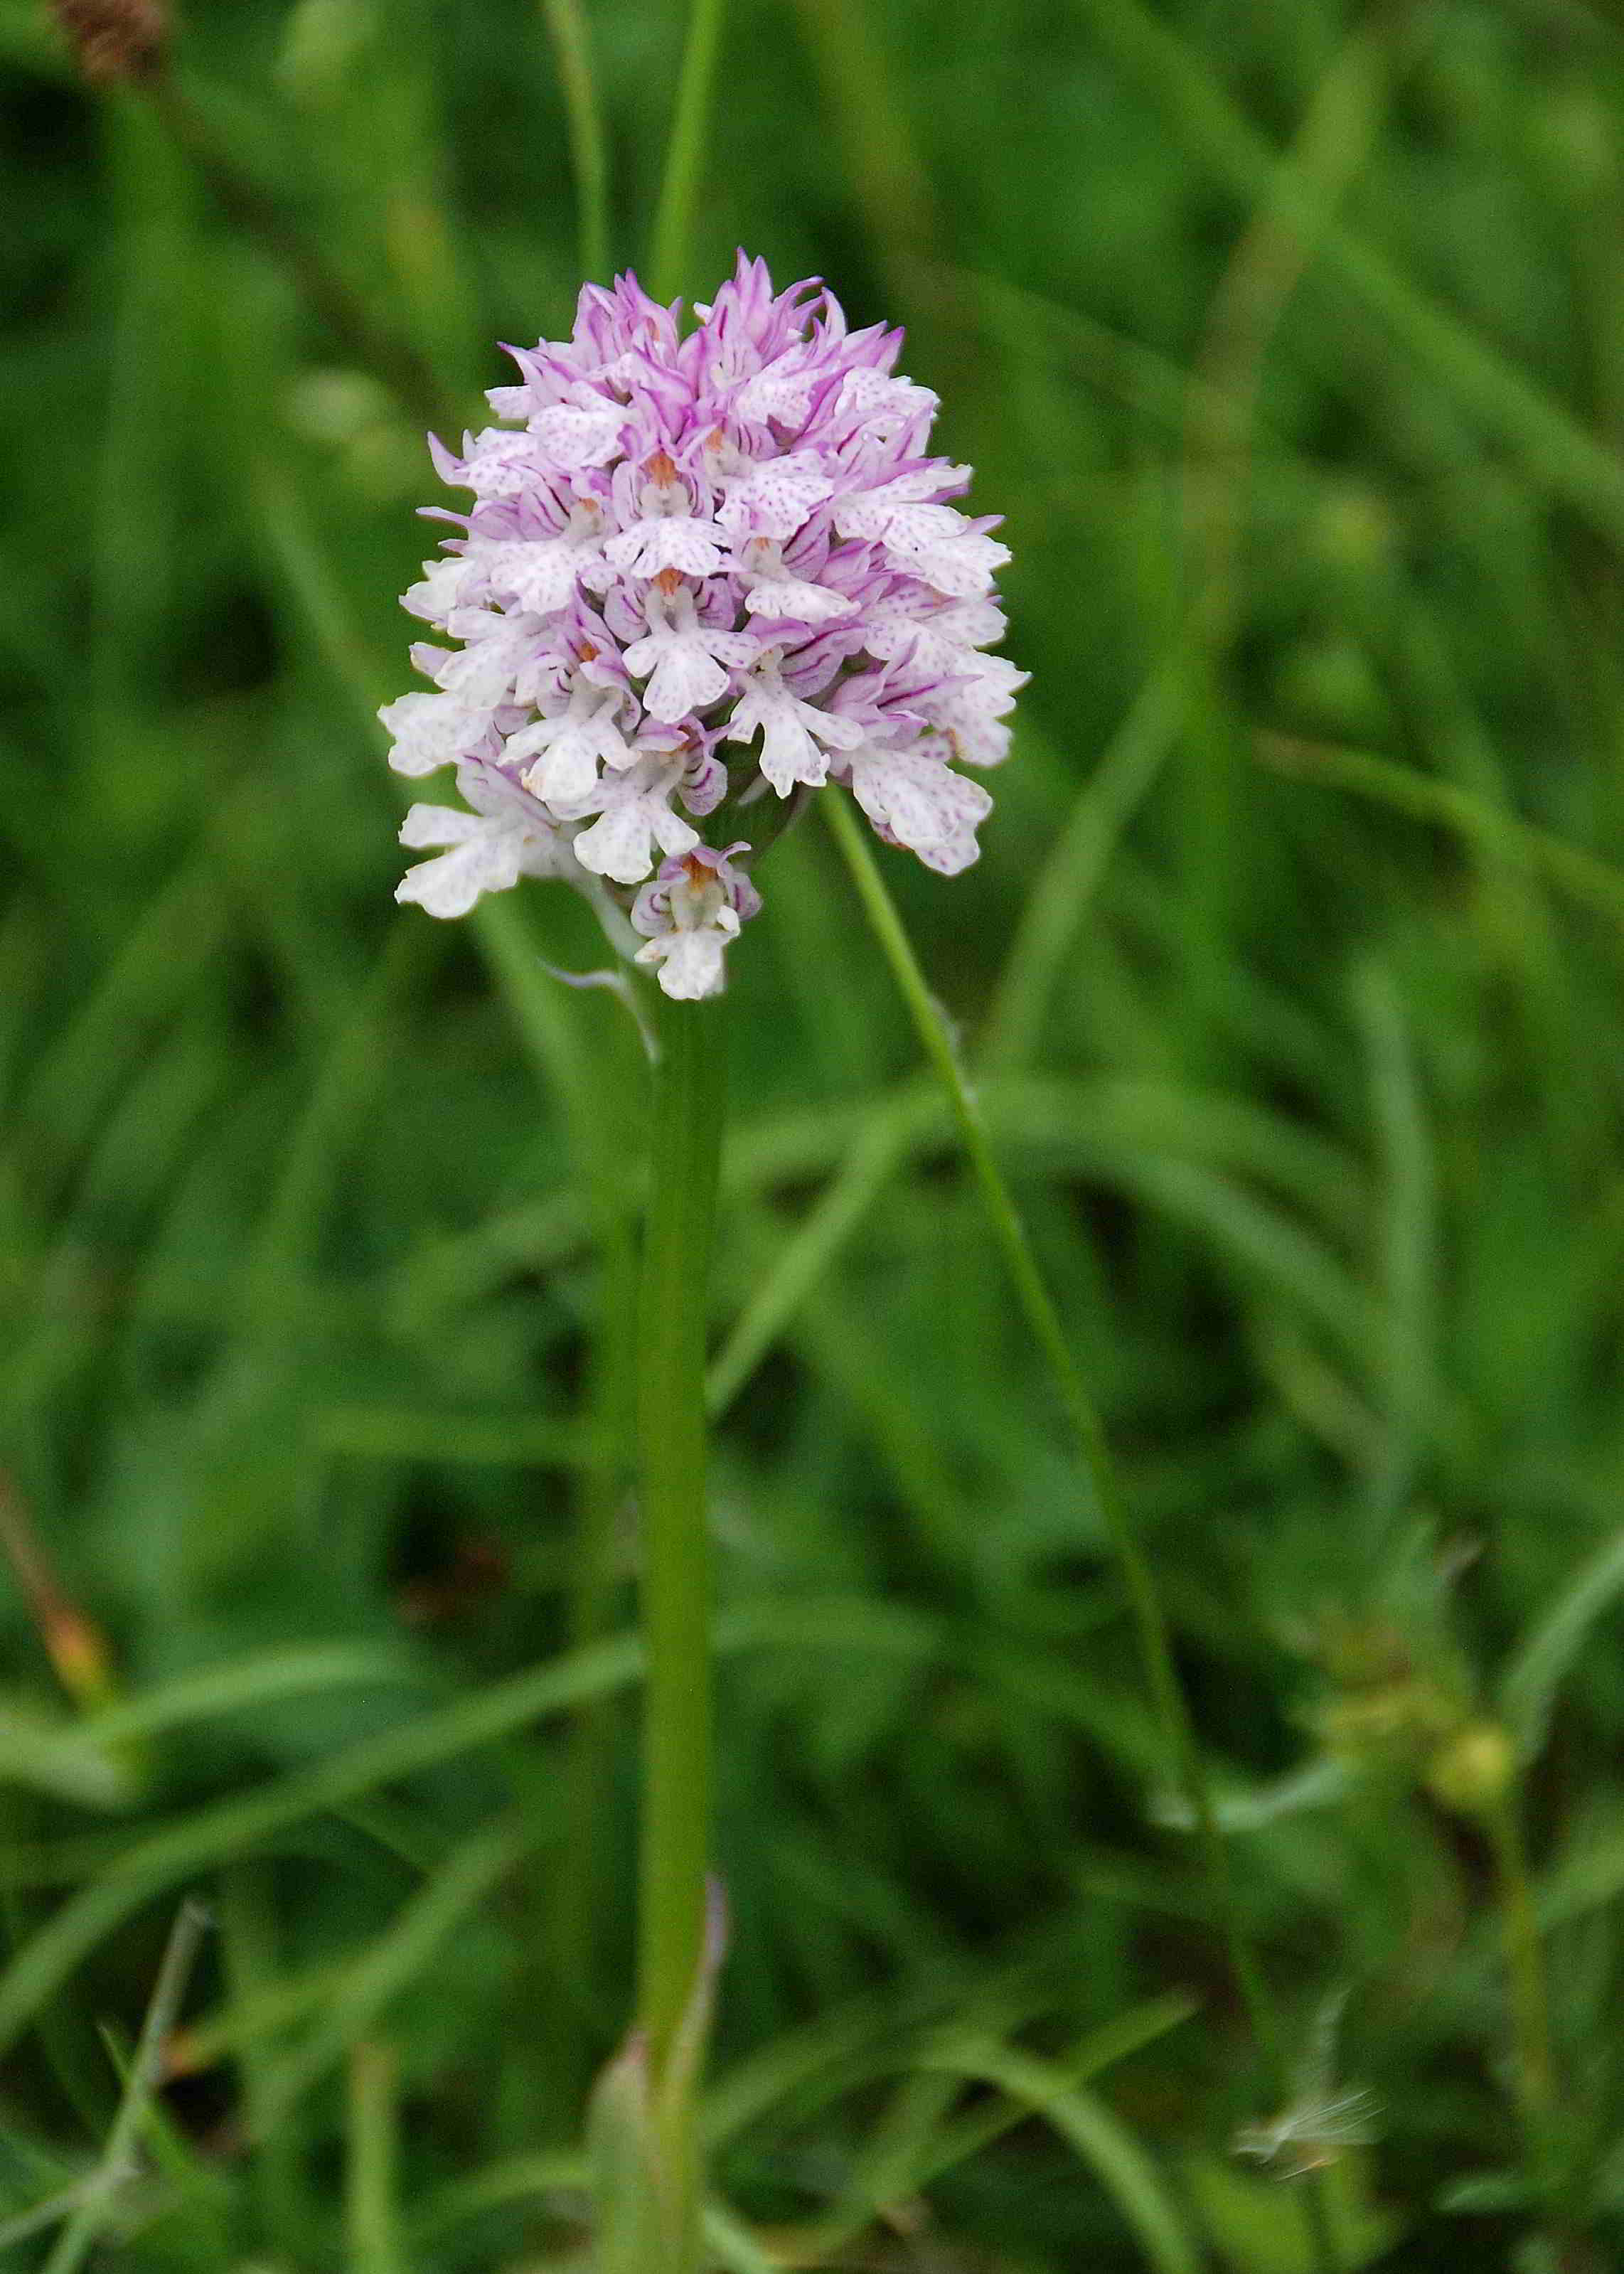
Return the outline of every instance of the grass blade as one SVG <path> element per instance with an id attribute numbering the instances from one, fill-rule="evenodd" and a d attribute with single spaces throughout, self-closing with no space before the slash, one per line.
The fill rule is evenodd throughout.
<path id="1" fill-rule="evenodd" d="M 1062 2070 L 1010 2048 L 989 2045 L 956 2049 L 950 2057 L 960 2074 L 996 2087 L 1027 2106 L 1050 2125 L 1092 2169 L 1135 2233 L 1147 2263 L 1160 2274 L 1199 2274 L 1199 2260 L 1180 2211 L 1149 2155 L 1131 2131 L 1096 2097 L 1071 2082 Z"/>
<path id="2" fill-rule="evenodd" d="M 590 31 L 579 0 L 542 0 L 543 14 L 553 49 L 568 118 L 578 205 L 580 257 L 583 277 L 599 282 L 606 281 L 609 261 L 609 205 L 608 156 L 591 56 Z"/>
<path id="3" fill-rule="evenodd" d="M 1501 1678 L 1501 1707 L 1525 1757 L 1531 1759 L 1544 1748 L 1559 1688 L 1573 1668 L 1594 1626 L 1624 1597 L 1624 1532 L 1618 1532 L 1587 1560 L 1520 1643 Z"/>
<path id="4" fill-rule="evenodd" d="M 1256 203 L 1268 199 L 1319 243 L 1322 262 L 1487 431 L 1515 449 L 1527 470 L 1614 544 L 1624 538 L 1624 463 L 1585 432 L 1572 417 L 1461 322 L 1413 286 L 1387 258 L 1326 210 L 1323 194 L 1282 158 L 1222 92 L 1213 73 L 1172 29 L 1132 0 L 1073 0 L 1106 50 L 1140 82 L 1171 117 L 1192 148 L 1241 196 Z"/>
<path id="5" fill-rule="evenodd" d="M 119 2189 L 132 2173 L 136 2143 L 151 2097 L 157 2088 L 165 2043 L 177 2018 L 207 1922 L 203 1908 L 188 1901 L 182 1908 L 171 1932 L 102 2162 L 100 2187 L 84 2198 L 70 2218 L 45 2264 L 44 2274 L 77 2274 L 95 2246 Z"/>
<path id="6" fill-rule="evenodd" d="M 1174 746 L 1184 704 L 1184 684 L 1182 660 L 1175 657 L 1151 676 L 1115 737 L 1087 779 L 1025 903 L 990 1010 L 982 1053 L 987 1066 L 1005 1072 L 1024 1065 L 1036 1057 L 1043 1020 L 1063 968 L 1117 840 L 1152 787 Z"/>

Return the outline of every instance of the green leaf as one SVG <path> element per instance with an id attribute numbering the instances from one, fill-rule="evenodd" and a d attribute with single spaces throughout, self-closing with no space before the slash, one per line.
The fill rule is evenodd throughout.
<path id="1" fill-rule="evenodd" d="M 1066 2141 L 1092 2169 L 1135 2233 L 1147 2264 L 1162 2274 L 1198 2274 L 1199 2258 L 1181 2210 L 1156 2165 L 1133 2133 L 1099 2099 L 1052 2065 L 1002 2045 L 955 2045 L 948 2057 L 961 2074 L 993 2084 L 1026 2104 Z"/>
<path id="2" fill-rule="evenodd" d="M 588 2123 L 589 2157 L 594 2218 L 595 2265 L 605 2274 L 644 2274 L 657 2261 L 660 2220 L 654 2166 L 653 2113 L 646 2039 L 634 2033 L 603 2071 L 592 2094 Z"/>
<path id="3" fill-rule="evenodd" d="M 86 1726 L 47 1712 L 28 1700 L 0 1698 L 0 1781 L 22 1786 L 76 1806 L 110 1811 L 128 1807 L 136 1796 L 139 1783 L 128 1762 L 86 1733 Z"/>
<path id="4" fill-rule="evenodd" d="M 1531 1758 L 1544 1748 L 1558 1690 L 1580 1655 L 1593 1627 L 1624 1597 L 1624 1530 L 1594 1551 L 1524 1637 L 1503 1673 L 1500 1688 L 1502 1710 L 1525 1755 Z"/>
<path id="5" fill-rule="evenodd" d="M 1306 2182 L 1271 2178 L 1244 2171 L 1214 2156 L 1188 2158 L 1181 2169 L 1213 2243 L 1234 2274 L 1315 2274 L 1315 2262 L 1308 2240 L 1297 2190 Z M 1372 2200 L 1368 2164 L 1355 2152 L 1340 2157 L 1323 2174 L 1339 2264 L 1346 2274 L 1358 2274 L 1392 2248 L 1403 2233 L 1403 2220 Z"/>

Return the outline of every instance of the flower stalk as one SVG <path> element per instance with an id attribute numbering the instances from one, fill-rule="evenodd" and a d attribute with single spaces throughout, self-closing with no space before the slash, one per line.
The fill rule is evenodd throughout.
<path id="1" fill-rule="evenodd" d="M 649 2099 L 663 2242 L 657 2264 L 668 2274 L 681 2274 L 696 2262 L 700 2204 L 695 2090 L 700 2052 L 691 2042 L 691 2015 L 703 2010 L 710 1834 L 712 1725 L 704 1383 L 706 1304 L 726 1095 L 726 1028 L 722 1002 L 659 999 L 649 1202 L 638 1317 L 642 1623 L 646 1657 L 640 1880 L 638 2021 L 649 2062 Z"/>
<path id="2" fill-rule="evenodd" d="M 1520 1814 L 1520 1796 L 1514 1775 L 1497 1781 L 1485 1799 L 1486 1826 L 1493 1854 L 1501 1931 L 1510 1984 L 1515 2089 L 1522 2127 L 1528 2172 L 1537 2197 L 1550 2192 L 1556 2141 L 1557 2097 L 1547 1985 L 1540 1935 Z"/>
<path id="3" fill-rule="evenodd" d="M 1283 2104 L 1289 2082 L 1282 2037 L 1266 1978 L 1238 1916 L 1223 1840 L 1154 1574 L 1129 1515 L 1101 1417 L 1086 1385 L 989 1136 L 976 1097 L 868 843 L 845 802 L 828 800 L 823 811 L 925 1052 L 940 1078 L 1013 1291 L 1062 1400 L 1079 1457 L 1124 1578 L 1142 1668 L 1172 1769 L 1191 1814 L 1237 1992 L 1244 2007 L 1266 2083 Z M 1317 2274 L 1339 2274 L 1340 2260 L 1326 2195 L 1319 2185 L 1299 2198 L 1310 2255 Z"/>

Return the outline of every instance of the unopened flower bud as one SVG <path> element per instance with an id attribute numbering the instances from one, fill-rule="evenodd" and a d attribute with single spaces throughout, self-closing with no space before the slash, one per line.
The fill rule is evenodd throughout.
<path id="1" fill-rule="evenodd" d="M 102 86 L 135 82 L 156 76 L 166 60 L 170 27 L 167 9 L 161 0 L 54 0 L 54 14 L 72 46 L 79 69 L 87 81 Z"/>
<path id="2" fill-rule="evenodd" d="M 1427 1766 L 1425 1782 L 1435 1798 L 1446 1808 L 1457 1814 L 1476 1818 L 1491 1812 L 1503 1798 L 1515 1773 L 1515 1753 L 1509 1736 L 1495 1723 L 1481 1721 L 1470 1722 L 1436 1752 Z"/>

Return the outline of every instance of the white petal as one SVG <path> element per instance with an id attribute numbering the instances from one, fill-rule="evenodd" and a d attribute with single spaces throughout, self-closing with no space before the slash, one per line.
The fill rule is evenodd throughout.
<path id="1" fill-rule="evenodd" d="M 748 612 L 799 622 L 816 623 L 852 613 L 855 604 L 846 596 L 788 576 L 758 579 L 744 603 Z"/>
<path id="2" fill-rule="evenodd" d="M 887 550 L 939 591 L 966 599 L 985 596 L 996 572 L 1011 558 L 1008 548 L 989 538 L 974 534 L 956 535 L 944 541 L 916 548 L 898 545 L 892 533 L 886 534 Z"/>
<path id="3" fill-rule="evenodd" d="M 555 405 L 538 414 L 530 424 L 530 436 L 556 467 L 568 471 L 604 464 L 617 455 L 627 413 L 617 406 L 605 404 L 601 408 Z"/>
<path id="4" fill-rule="evenodd" d="M 927 388 L 868 367 L 860 367 L 848 373 L 842 382 L 834 410 L 835 418 L 858 415 L 881 436 L 898 431 L 909 418 L 924 412 L 935 413 L 939 399 Z"/>
<path id="5" fill-rule="evenodd" d="M 562 814 L 590 796 L 597 786 L 598 740 L 593 720 L 565 727 L 530 766 L 523 779 L 525 788 Z"/>
<path id="6" fill-rule="evenodd" d="M 754 662 L 761 651 L 763 644 L 760 638 L 748 633 L 721 631 L 706 626 L 702 636 L 707 650 L 725 662 L 742 666 Z"/>
<path id="7" fill-rule="evenodd" d="M 643 697 L 644 707 L 653 718 L 671 724 L 719 700 L 730 685 L 726 669 L 694 638 L 668 641 Z M 628 667 L 637 669 L 632 659 L 635 651 L 627 651 Z"/>
<path id="8" fill-rule="evenodd" d="M 639 883 L 650 874 L 653 867 L 650 800 L 635 796 L 607 808 L 595 824 L 575 837 L 573 848 L 578 861 L 590 871 L 625 885 Z"/>
<path id="9" fill-rule="evenodd" d="M 479 815 L 461 809 L 417 803 L 410 808 L 399 832 L 399 842 L 411 849 L 435 847 L 447 847 L 463 843 L 480 832 L 488 825 Z"/>
<path id="10" fill-rule="evenodd" d="M 649 801 L 650 808 L 650 824 L 658 844 L 668 858 L 687 853 L 701 842 L 700 833 L 675 811 L 664 797 Z"/>
<path id="11" fill-rule="evenodd" d="M 759 764 L 762 773 L 780 796 L 786 796 L 795 782 L 818 786 L 827 779 L 828 756 L 805 727 L 788 704 L 775 706 L 765 715 L 763 745 Z"/>
<path id="12" fill-rule="evenodd" d="M 951 740 L 955 759 L 979 766 L 994 766 L 1003 762 L 1009 753 L 1010 727 L 1002 722 L 1013 705 L 1015 692 L 1026 677 L 998 658 L 974 658 L 975 664 L 1003 666 L 1001 671 L 979 673 L 970 684 L 952 687 L 932 697 L 927 705 L 933 722 Z"/>
<path id="13" fill-rule="evenodd" d="M 892 516 L 893 508 L 879 497 L 868 494 L 860 494 L 840 501 L 834 508 L 832 519 L 835 531 L 842 538 L 855 540 L 873 540 L 883 535 Z"/>
<path id="14" fill-rule="evenodd" d="M 967 468 L 928 467 L 876 487 L 843 498 L 834 508 L 833 522 L 838 533 L 855 538 L 884 538 L 888 543 L 921 545 L 940 541 L 963 527 L 966 517 L 949 505 L 927 501 L 934 492 L 950 485 L 955 477 L 967 474 Z"/>
<path id="15" fill-rule="evenodd" d="M 950 874 L 976 858 L 974 830 L 990 809 L 992 799 L 981 785 L 966 780 L 938 758 L 920 752 L 870 750 L 853 760 L 853 791 L 868 818 L 887 826 L 898 841 L 936 867 L 951 860 Z"/>
<path id="16" fill-rule="evenodd" d="M 440 688 L 465 704 L 492 710 L 511 698 L 515 678 L 525 659 L 530 642 L 506 630 L 477 639 L 440 667 L 437 675 Z"/>
<path id="17" fill-rule="evenodd" d="M 941 721 L 951 744 L 954 758 L 961 763 L 985 768 L 999 765 L 1008 757 L 1011 742 L 1011 728 L 996 718 L 966 708 L 949 712 Z"/>
<path id="18" fill-rule="evenodd" d="M 538 469 L 529 436 L 498 429 L 487 429 L 476 439 L 465 462 L 466 485 L 483 497 L 497 497 L 516 494 L 533 485 Z"/>
<path id="19" fill-rule="evenodd" d="M 828 747 L 843 749 L 856 749 L 865 738 L 865 729 L 854 720 L 842 714 L 827 712 L 802 703 L 798 707 L 798 714 L 808 729 Z"/>
<path id="20" fill-rule="evenodd" d="M 865 614 L 866 645 L 872 655 L 892 661 L 911 648 L 913 661 L 923 674 L 945 679 L 967 675 L 980 683 L 997 683 L 1012 695 L 1029 677 L 1004 658 L 981 652 L 983 646 L 1002 638 L 1007 628 L 1004 616 L 994 600 L 985 597 L 958 598 L 942 603 L 923 580 L 899 594 Z M 917 576 L 920 560 L 914 556 L 907 566 Z"/>
<path id="21" fill-rule="evenodd" d="M 722 555 L 712 534 L 716 524 L 682 515 L 665 516 L 654 524 L 643 551 L 640 573 L 653 576 L 668 567 L 692 576 L 708 576 L 720 568 Z"/>
<path id="22" fill-rule="evenodd" d="M 629 570 L 640 558 L 653 523 L 647 520 L 637 520 L 628 529 L 608 539 L 604 546 L 605 559 L 614 568 Z"/>
<path id="23" fill-rule="evenodd" d="M 1002 639 L 1008 627 L 1004 614 L 996 601 L 982 599 L 961 600 L 941 612 L 937 627 L 946 636 L 972 648 L 986 647 Z M 989 658 L 988 663 L 1000 659 Z"/>
<path id="24" fill-rule="evenodd" d="M 944 462 L 923 465 L 909 473 L 895 477 L 884 486 L 886 494 L 897 501 L 929 501 L 944 489 L 962 489 L 971 480 L 973 469 L 966 464 L 953 464 Z"/>
<path id="25" fill-rule="evenodd" d="M 707 926 L 673 935 L 660 966 L 658 976 L 661 990 L 674 999 L 701 999 L 721 991 L 725 981 L 724 962 L 725 937 L 718 929 Z"/>
<path id="26" fill-rule="evenodd" d="M 514 764 L 534 759 L 548 749 L 570 722 L 567 712 L 538 718 L 508 735 L 503 742 L 503 757 L 506 764 Z"/>
<path id="27" fill-rule="evenodd" d="M 781 358 L 746 382 L 733 400 L 737 415 L 754 423 L 773 418 L 785 424 L 805 420 L 816 373 L 786 367 L 790 358 Z"/>
<path id="28" fill-rule="evenodd" d="M 758 466 L 746 479 L 733 486 L 716 518 L 732 531 L 748 531 L 783 541 L 793 536 L 816 508 L 834 494 L 834 484 L 829 478 L 786 459 Z"/>
<path id="29" fill-rule="evenodd" d="M 484 893 L 511 888 L 520 876 L 520 832 L 487 826 L 480 835 L 429 862 L 410 869 L 396 888 L 396 901 L 418 903 L 430 915 L 447 919 L 467 914 Z"/>
<path id="30" fill-rule="evenodd" d="M 479 567 L 478 560 L 455 553 L 424 563 L 424 579 L 410 587 L 402 598 L 402 604 L 408 610 L 432 623 L 443 626 L 446 617 L 457 604 L 460 588 Z"/>
<path id="31" fill-rule="evenodd" d="M 590 722 L 599 760 L 619 772 L 634 764 L 640 754 L 627 743 L 615 720 L 619 696 L 602 704 Z"/>
<path id="32" fill-rule="evenodd" d="M 980 848 L 972 826 L 966 828 L 935 845 L 917 849 L 918 857 L 924 865 L 943 875 L 955 876 L 973 865 L 979 859 Z"/>
<path id="33" fill-rule="evenodd" d="M 490 725 L 491 711 L 470 704 L 451 695 L 414 692 L 380 709 L 380 719 L 395 740 L 388 761 L 393 770 L 410 777 L 421 776 L 467 756 L 483 738 Z"/>
<path id="34" fill-rule="evenodd" d="M 924 502 L 899 502 L 891 508 L 883 534 L 887 546 L 895 551 L 915 552 L 948 543 L 967 529 L 968 517 L 950 505 Z"/>
<path id="35" fill-rule="evenodd" d="M 714 539 L 715 523 L 683 514 L 643 519 L 607 543 L 604 550 L 610 563 L 650 579 L 668 567 L 690 576 L 710 576 L 721 567 L 722 555 Z"/>
<path id="36" fill-rule="evenodd" d="M 545 615 L 566 606 L 575 596 L 582 549 L 568 538 L 514 541 L 493 551 L 489 571 L 494 590 L 512 596 L 526 612 Z"/>

